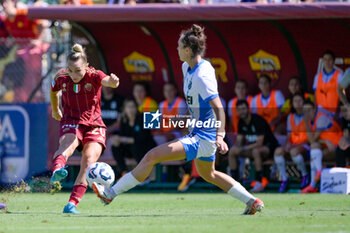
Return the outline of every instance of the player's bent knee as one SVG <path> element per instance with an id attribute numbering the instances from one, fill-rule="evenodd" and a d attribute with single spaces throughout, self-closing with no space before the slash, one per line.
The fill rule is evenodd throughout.
<path id="1" fill-rule="evenodd" d="M 144 162 L 154 164 L 158 163 L 159 158 L 158 158 L 159 156 L 159 152 L 158 154 L 156 148 L 153 149 L 146 153 L 146 154 L 142 160 L 144 160 Z"/>

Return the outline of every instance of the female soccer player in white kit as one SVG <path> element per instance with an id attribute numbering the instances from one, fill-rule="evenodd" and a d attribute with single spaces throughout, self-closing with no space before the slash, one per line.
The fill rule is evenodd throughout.
<path id="1" fill-rule="evenodd" d="M 187 104 L 193 120 L 198 121 L 221 121 L 221 127 L 195 127 L 191 129 L 191 133 L 179 139 L 158 146 L 148 152 L 140 162 L 133 170 L 122 177 L 115 185 L 110 188 L 94 183 L 92 187 L 97 196 L 107 205 L 118 195 L 129 190 L 139 184 L 148 177 L 154 165 L 163 161 L 170 161 L 187 159 L 187 161 L 194 160 L 199 174 L 203 178 L 208 182 L 213 184 L 219 187 L 233 197 L 238 199 L 246 204 L 246 208 L 243 214 L 254 214 L 262 209 L 265 206 L 261 200 L 253 196 L 239 183 L 229 176 L 221 172 L 215 170 L 215 157 L 216 149 L 224 155 L 228 150 L 228 146 L 223 140 L 225 136 L 225 114 L 218 94 L 216 77 L 214 69 L 209 62 L 202 58 L 206 47 L 206 37 L 201 27 L 197 25 L 193 25 L 190 29 L 181 32 L 178 42 L 178 53 L 181 61 L 183 61 L 182 69 L 184 76 L 183 89 Z"/>

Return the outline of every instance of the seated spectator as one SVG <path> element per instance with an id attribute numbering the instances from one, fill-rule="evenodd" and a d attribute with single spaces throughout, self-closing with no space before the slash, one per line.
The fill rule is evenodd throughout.
<path id="1" fill-rule="evenodd" d="M 315 75 L 313 86 L 313 89 L 315 92 L 316 105 L 320 112 L 322 112 L 332 117 L 334 117 L 337 110 L 338 105 L 339 101 L 338 89 L 339 85 L 342 81 L 343 75 L 341 71 L 336 69 L 334 65 L 335 63 L 335 56 L 333 52 L 328 50 L 323 53 L 322 59 L 324 67 L 321 72 Z"/>
<path id="2" fill-rule="evenodd" d="M 101 101 L 101 115 L 104 122 L 107 128 L 106 132 L 107 136 L 106 141 L 106 149 L 103 154 L 112 154 L 113 148 L 112 149 L 113 141 L 114 139 L 119 140 L 118 136 L 114 138 L 114 135 L 118 132 L 120 124 L 120 114 L 122 110 L 123 98 L 115 92 L 113 88 L 103 86 L 102 88 Z"/>
<path id="3" fill-rule="evenodd" d="M 268 75 L 264 74 L 259 77 L 258 84 L 261 93 L 255 96 L 251 103 L 251 108 L 253 113 L 257 114 L 264 118 L 270 126 L 272 130 L 277 133 L 283 133 L 283 125 L 281 124 L 282 116 L 280 110 L 283 105 L 285 101 L 283 94 L 278 90 L 271 90 L 271 79 Z"/>
<path id="4" fill-rule="evenodd" d="M 238 126 L 239 118 L 236 107 L 237 101 L 242 100 L 246 100 L 250 107 L 251 102 L 253 98 L 251 95 L 248 95 L 248 85 L 246 81 L 241 79 L 236 82 L 235 87 L 235 91 L 236 97 L 235 97 L 229 101 L 228 106 L 228 117 L 231 119 L 230 124 L 230 129 L 231 129 L 233 133 L 237 134 L 238 132 Z"/>
<path id="5" fill-rule="evenodd" d="M 256 182 L 253 182 L 254 186 L 251 192 L 257 192 L 261 191 L 266 187 L 268 180 L 263 176 L 262 163 L 264 159 L 271 157 L 274 151 L 279 145 L 268 124 L 262 117 L 256 114 L 250 114 L 249 105 L 246 100 L 239 100 L 237 103 L 237 110 L 240 118 L 238 126 L 238 133 L 235 145 L 230 148 L 229 153 L 229 165 L 232 177 L 236 179 L 239 178 L 237 172 L 237 157 L 253 158 L 256 171 Z"/>
<path id="6" fill-rule="evenodd" d="M 178 96 L 178 92 L 177 87 L 175 83 L 168 82 L 163 87 L 163 93 L 165 100 L 159 103 L 159 110 L 162 115 L 162 119 L 165 120 L 165 125 L 167 128 L 162 127 L 162 129 L 154 132 L 155 139 L 158 145 L 170 141 L 174 139 L 182 136 L 182 131 L 168 124 L 169 120 L 175 121 L 179 119 L 179 118 L 175 116 L 184 116 L 187 112 L 187 106 L 184 99 Z"/>
<path id="7" fill-rule="evenodd" d="M 288 88 L 290 97 L 287 99 L 286 99 L 284 104 L 281 109 L 281 112 L 285 115 L 287 116 L 290 112 L 292 108 L 292 102 L 291 100 L 294 95 L 298 93 L 300 93 L 303 95 L 304 99 L 308 99 L 314 102 L 314 95 L 306 92 L 303 90 L 301 81 L 300 77 L 296 76 L 294 76 L 289 79 L 289 81 Z"/>
<path id="8" fill-rule="evenodd" d="M 346 167 L 347 164 L 346 159 L 348 159 L 348 164 L 350 164 L 350 114 L 350 108 L 346 106 L 341 106 L 341 111 L 343 118 L 342 126 L 343 130 L 343 136 L 340 140 L 338 146 L 336 150 L 336 166 L 339 167 Z"/>
<path id="9" fill-rule="evenodd" d="M 286 170 L 285 161 L 285 157 L 286 155 L 290 156 L 300 171 L 302 176 L 301 188 L 304 188 L 308 185 L 309 179 L 308 173 L 305 164 L 304 159 L 307 155 L 309 149 L 308 140 L 305 123 L 303 119 L 303 106 L 304 100 L 303 95 L 300 93 L 295 95 L 291 98 L 292 106 L 291 112 L 288 116 L 287 121 L 287 136 L 286 145 L 276 149 L 274 155 L 274 159 L 278 169 L 282 177 L 282 182 L 278 192 L 282 192 L 281 193 L 286 191 L 288 187 L 288 178 Z"/>
<path id="10" fill-rule="evenodd" d="M 101 115 L 104 122 L 107 127 L 107 134 L 110 133 L 118 128 L 118 126 L 116 125 L 119 114 L 121 112 L 122 108 L 123 101 L 123 97 L 119 95 L 115 92 L 113 88 L 107 87 L 102 87 L 101 104 Z"/>
<path id="11" fill-rule="evenodd" d="M 308 139 L 311 148 L 310 152 L 311 160 L 310 167 L 311 165 L 311 179 L 310 184 L 301 191 L 303 193 L 313 193 L 318 192 L 317 184 L 320 179 L 322 167 L 322 160 L 329 160 L 334 161 L 334 153 L 339 142 L 342 136 L 342 132 L 340 126 L 333 120 L 327 115 L 317 111 L 315 104 L 310 101 L 305 101 L 303 105 L 304 120 L 305 122 Z"/>
<path id="12" fill-rule="evenodd" d="M 133 87 L 133 96 L 137 102 L 138 110 L 140 113 L 147 112 L 153 112 L 157 111 L 158 107 L 158 105 L 156 101 L 149 96 L 150 94 L 149 86 L 147 83 L 143 82 L 136 82 Z"/>
<path id="13" fill-rule="evenodd" d="M 49 49 L 50 43 L 44 42 L 44 38 L 50 35 L 49 28 L 50 24 L 48 20 L 33 20 L 28 17 L 28 8 L 22 3 L 18 3 L 13 0 L 3 0 L 2 3 L 5 15 L 4 25 L 9 35 L 17 40 L 12 41 L 17 44 L 18 48 L 16 52 L 16 57 L 21 57 L 25 66 L 25 76 L 22 85 L 15 83 L 16 87 L 14 90 L 15 102 L 24 102 L 28 101 L 35 102 L 42 102 L 44 99 L 44 94 L 42 90 L 36 91 L 35 93 L 31 93 L 37 86 L 40 82 L 42 77 L 42 62 L 43 54 Z"/>
<path id="14" fill-rule="evenodd" d="M 115 135 L 113 141 L 113 154 L 116 161 L 118 165 L 119 171 L 123 176 L 128 170 L 125 162 L 125 158 L 128 157 L 134 158 L 138 163 L 147 152 L 151 149 L 156 146 L 152 136 L 151 131 L 143 128 L 143 116 L 138 112 L 137 107 L 135 100 L 131 98 L 127 98 L 124 102 L 123 105 L 121 117 L 120 130 L 119 135 Z"/>

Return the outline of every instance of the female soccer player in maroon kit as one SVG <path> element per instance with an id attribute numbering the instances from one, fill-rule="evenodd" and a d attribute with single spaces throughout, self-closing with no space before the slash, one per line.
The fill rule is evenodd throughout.
<path id="1" fill-rule="evenodd" d="M 69 174 L 65 168 L 67 160 L 73 153 L 77 149 L 82 151 L 82 156 L 80 170 L 76 180 L 68 203 L 64 208 L 63 213 L 79 213 L 75 208 L 83 196 L 87 189 L 87 184 L 85 174 L 88 167 L 97 161 L 99 157 L 105 148 L 105 135 L 106 127 L 101 117 L 101 87 L 104 86 L 116 88 L 119 84 L 119 78 L 113 74 L 109 76 L 100 71 L 88 66 L 87 57 L 84 50 L 81 45 L 75 44 L 72 48 L 72 50 L 68 57 L 68 68 L 61 71 L 56 75 L 53 81 L 50 94 L 52 107 L 52 117 L 60 122 L 60 132 L 59 147 L 54 156 L 53 163 L 53 174 L 50 181 L 51 184 L 59 182 Z M 61 100 L 62 112 L 59 107 L 59 91 L 62 92 Z"/>

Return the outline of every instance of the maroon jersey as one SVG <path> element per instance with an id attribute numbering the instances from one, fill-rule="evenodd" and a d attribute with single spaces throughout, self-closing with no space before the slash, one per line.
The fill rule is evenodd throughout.
<path id="1" fill-rule="evenodd" d="M 63 70 L 58 73 L 53 80 L 51 88 L 53 92 L 56 92 L 62 90 L 62 97 L 63 117 L 61 120 L 61 125 L 73 125 L 80 124 L 95 127 L 106 127 L 101 117 L 101 89 L 102 85 L 100 81 L 108 75 L 99 70 L 95 70 L 93 67 L 89 67 L 83 79 L 78 83 L 74 83 L 68 74 L 68 70 Z"/>

